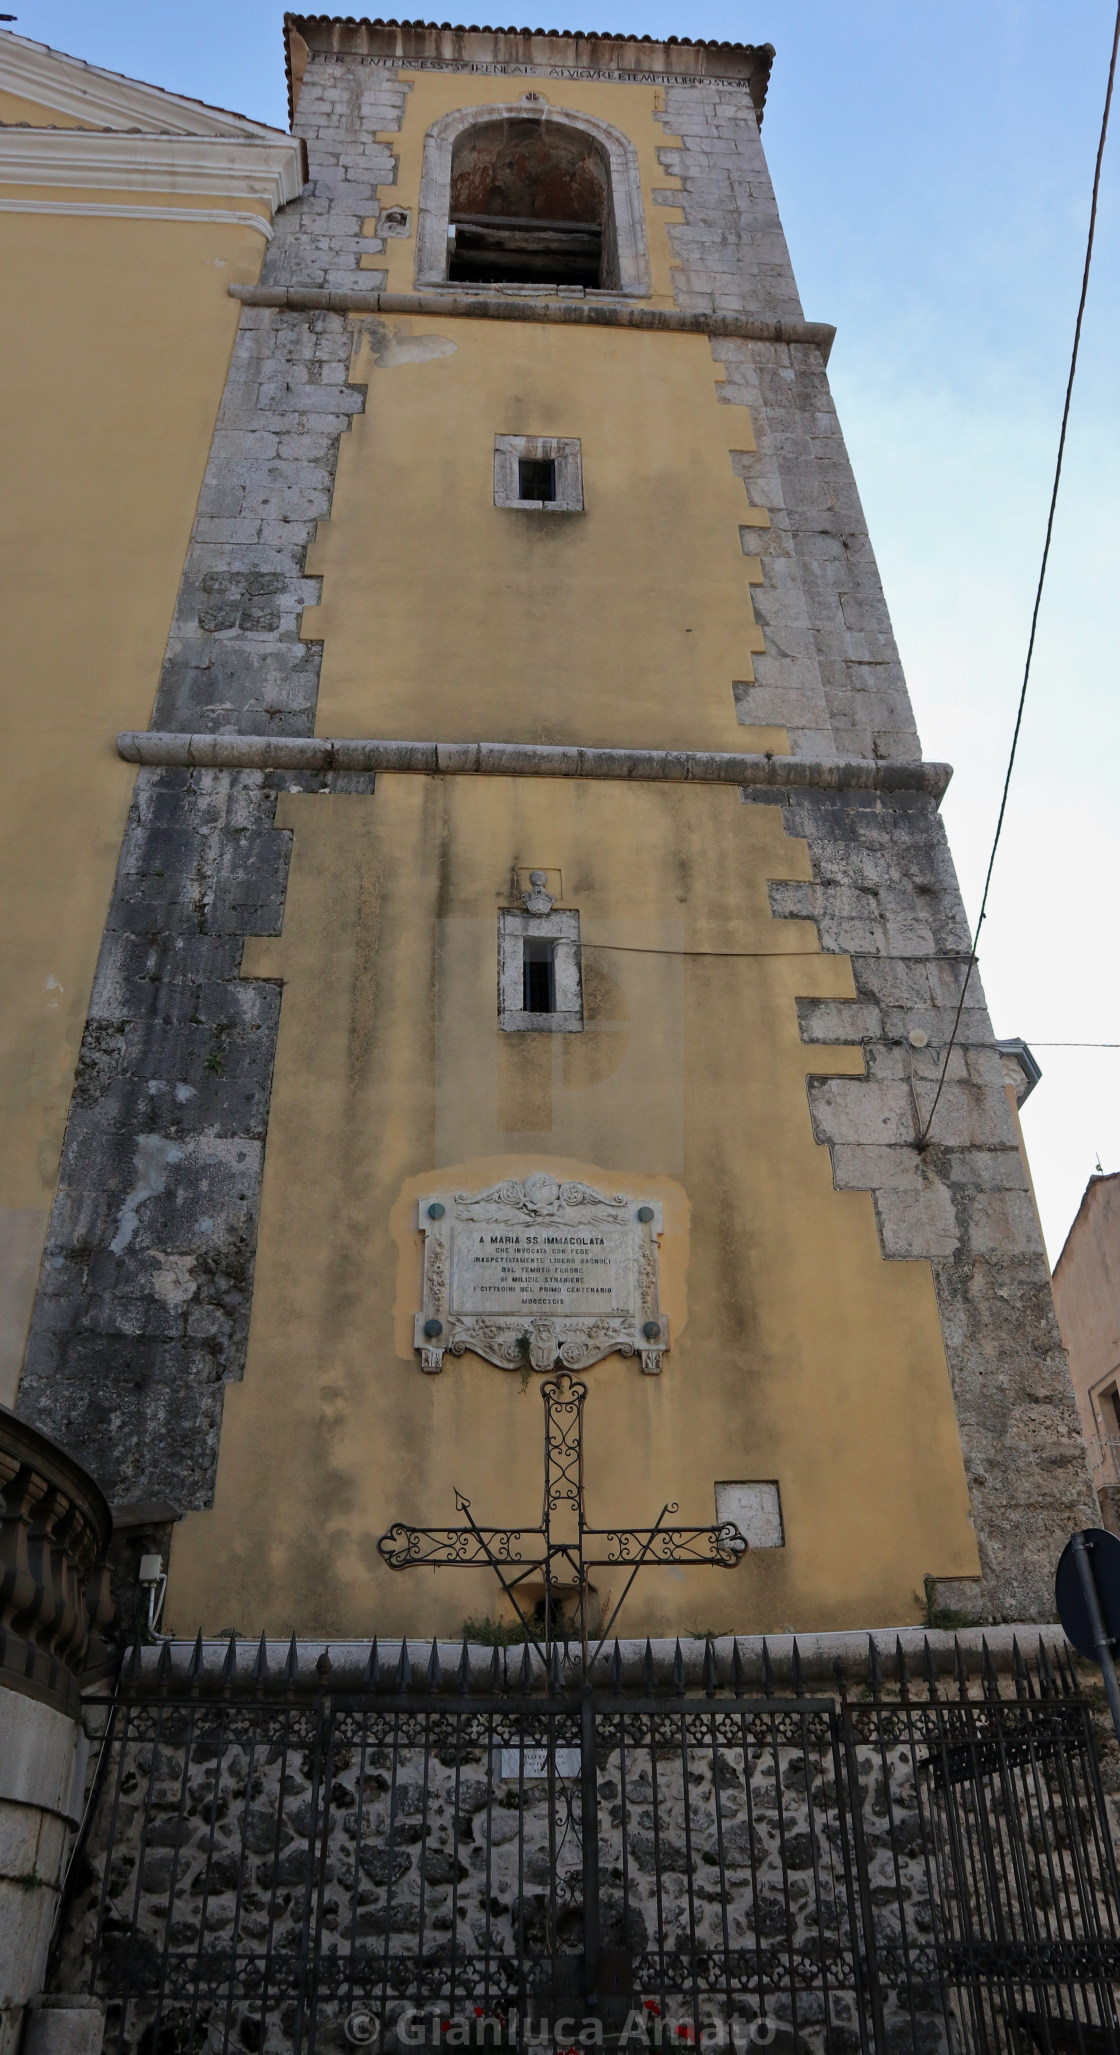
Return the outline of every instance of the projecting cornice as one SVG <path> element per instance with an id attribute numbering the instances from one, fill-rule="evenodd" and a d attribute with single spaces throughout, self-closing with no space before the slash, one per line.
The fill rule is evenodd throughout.
<path id="1" fill-rule="evenodd" d="M 748 789 L 921 793 L 940 802 L 952 775 L 949 764 L 897 759 L 815 759 L 763 754 L 586 747 L 558 744 L 493 742 L 420 742 L 358 738 L 288 737 L 149 730 L 120 732 L 116 741 L 122 759 L 145 766 L 286 771 L 293 773 L 375 773 L 599 779 L 646 782 L 730 783 Z"/>
<path id="2" fill-rule="evenodd" d="M 0 89 L 94 129 L 141 129 L 169 134 L 255 137 L 276 141 L 287 140 L 280 131 L 244 117 L 105 70 L 8 31 L 0 32 Z"/>
<path id="3" fill-rule="evenodd" d="M 0 127 L 0 184 L 235 197 L 266 204 L 273 212 L 301 194 L 303 182 L 300 141 L 278 134 L 201 136 L 134 134 L 79 129 L 41 129 Z"/>
<path id="4" fill-rule="evenodd" d="M 716 79 L 735 82 L 747 90 L 761 122 L 774 51 L 773 46 L 681 38 L 664 40 L 608 33 L 472 26 L 292 13 L 285 16 L 290 111 L 294 111 L 308 57 L 355 58 L 373 63 L 513 76 L 530 72 L 541 76 L 606 78 L 656 83 Z"/>
<path id="5" fill-rule="evenodd" d="M 301 193 L 306 175 L 306 158 L 302 141 L 249 119 L 103 70 L 7 31 L 0 33 L 0 89 L 43 110 L 44 124 L 0 126 L 0 185 L 232 197 L 266 205 L 273 213 Z M 61 212 L 54 202 L 26 203 L 32 211 Z M 5 212 L 26 204 L 9 197 L 2 204 Z M 105 212 L 105 208 L 78 208 L 65 211 Z M 58 115 L 63 126 L 50 125 L 50 114 Z"/>

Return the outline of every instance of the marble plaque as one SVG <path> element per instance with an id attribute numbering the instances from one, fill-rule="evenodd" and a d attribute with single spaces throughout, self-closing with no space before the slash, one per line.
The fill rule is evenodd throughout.
<path id="1" fill-rule="evenodd" d="M 608 1193 L 539 1170 L 521 1181 L 509 1179 L 478 1193 L 433 1192 L 419 1199 L 419 1225 L 424 1237 L 423 1309 L 416 1315 L 415 1342 L 424 1370 L 440 1371 L 445 1351 L 459 1356 L 468 1349 L 506 1370 L 582 1370 L 609 1354 L 639 1355 L 644 1372 L 658 1375 L 669 1340 L 668 1324 L 659 1307 L 658 1244 L 663 1225 L 659 1204 Z"/>
<path id="2" fill-rule="evenodd" d="M 493 1750 L 494 1774 L 499 1780 L 519 1782 L 523 1777 L 525 1781 L 547 1778 L 549 1772 L 548 1751 L 545 1747 L 526 1746 L 522 1748 L 503 1748 Z M 561 1780 L 572 1780 L 581 1773 L 581 1752 L 579 1748 L 556 1747 L 553 1754 L 554 1775 Z"/>

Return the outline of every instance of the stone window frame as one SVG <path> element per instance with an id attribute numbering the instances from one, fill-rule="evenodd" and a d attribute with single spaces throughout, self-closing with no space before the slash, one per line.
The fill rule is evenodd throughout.
<path id="1" fill-rule="evenodd" d="M 1091 1400 L 1096 1422 L 1100 1431 L 1099 1439 L 1104 1443 L 1116 1443 L 1120 1436 L 1120 1374 L 1115 1367 L 1091 1389 Z"/>
<path id="2" fill-rule="evenodd" d="M 533 914 L 523 908 L 502 908 L 498 917 L 498 984 L 499 1028 L 504 1032 L 582 1033 L 584 1027 L 578 910 Z M 531 1013 L 524 1011 L 524 943 L 527 938 L 549 940 L 554 946 L 553 957 L 555 1010 L 550 1013 Z"/>
<path id="3" fill-rule="evenodd" d="M 584 512 L 581 439 L 494 435 L 494 505 L 499 508 L 528 510 L 549 513 Z M 519 497 L 519 463 L 525 460 L 550 460 L 555 466 L 555 496 L 550 502 Z"/>
<path id="4" fill-rule="evenodd" d="M 452 157 L 455 142 L 466 130 L 498 120 L 531 120 L 579 130 L 597 141 L 606 154 L 610 172 L 613 225 L 613 253 L 619 285 L 586 290 L 633 297 L 649 297 L 652 288 L 639 167 L 634 143 L 618 129 L 596 117 L 542 103 L 514 103 L 481 103 L 449 112 L 431 124 L 424 139 L 416 246 L 415 287 L 448 286 L 448 229 Z M 557 292 L 557 287 L 542 286 L 542 293 Z"/>

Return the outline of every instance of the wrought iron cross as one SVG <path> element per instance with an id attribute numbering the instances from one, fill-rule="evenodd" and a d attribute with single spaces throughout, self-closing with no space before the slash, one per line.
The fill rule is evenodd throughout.
<path id="1" fill-rule="evenodd" d="M 679 1509 L 676 1503 L 666 1503 L 652 1528 L 593 1528 L 587 1523 L 584 1498 L 583 1449 L 583 1408 L 588 1386 L 564 1372 L 542 1383 L 545 1418 L 543 1517 L 538 1527 L 516 1529 L 480 1526 L 471 1514 L 470 1501 L 456 1489 L 456 1510 L 466 1515 L 465 1526 L 426 1529 L 397 1522 L 379 1540 L 380 1554 L 392 1569 L 426 1566 L 492 1568 L 542 1659 L 550 1657 L 561 1593 L 574 1588 L 578 1593 L 580 1641 L 588 1674 L 587 1600 L 589 1570 L 607 1567 L 629 1568 L 630 1575 L 598 1643 L 603 1646 L 639 1569 L 653 1565 L 736 1567 L 748 1545 L 732 1520 L 699 1527 L 665 1524 Z M 544 1582 L 544 1649 L 540 1645 L 517 1598 L 517 1588 L 538 1575 Z"/>

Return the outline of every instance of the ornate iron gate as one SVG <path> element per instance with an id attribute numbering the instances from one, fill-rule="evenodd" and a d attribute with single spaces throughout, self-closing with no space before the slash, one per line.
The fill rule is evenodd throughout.
<path id="1" fill-rule="evenodd" d="M 806 2051 L 906 2055 L 1037 2047 L 1046 2055 L 1120 2055 L 1114 1996 L 1120 1977 L 1120 1890 L 1086 1703 L 1070 1695 L 946 1700 L 844 1702 L 622 1691 L 463 1694 L 439 1688 L 438 1663 L 419 1690 L 401 1673 L 392 1688 L 298 1698 L 189 1695 L 181 1678 L 121 1694 L 66 1940 L 63 1979 L 105 1997 L 116 2055 L 186 2055 L 370 2046 L 591 2045 L 604 2035 L 627 2046 L 762 2045 L 779 2035 Z"/>

